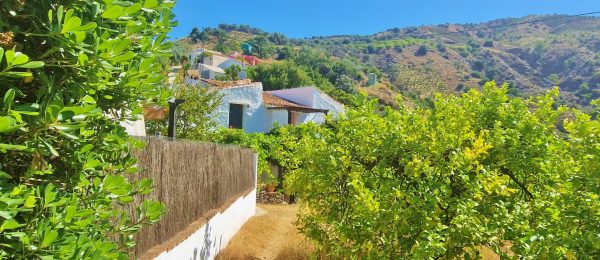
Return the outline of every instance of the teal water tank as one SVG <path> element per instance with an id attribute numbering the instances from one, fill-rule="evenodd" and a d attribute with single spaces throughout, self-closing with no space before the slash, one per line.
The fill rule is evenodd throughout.
<path id="1" fill-rule="evenodd" d="M 376 84 L 377 84 L 378 79 L 377 78 L 377 74 L 373 73 L 369 73 L 368 82 L 368 86 L 372 86 Z"/>
<path id="2" fill-rule="evenodd" d="M 253 54 L 252 53 L 252 45 L 248 43 L 244 43 L 241 45 L 242 51 L 243 49 L 244 54 L 249 55 Z"/>

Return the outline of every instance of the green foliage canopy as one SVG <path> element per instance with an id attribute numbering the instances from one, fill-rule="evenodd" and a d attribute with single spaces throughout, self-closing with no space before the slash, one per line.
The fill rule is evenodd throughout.
<path id="1" fill-rule="evenodd" d="M 251 41 L 250 39 L 249 43 L 252 45 L 253 49 L 257 56 L 263 59 L 267 59 L 271 58 L 275 55 L 276 51 L 274 44 L 270 41 L 268 37 L 263 35 L 262 35 L 254 37 Z"/>
<path id="2" fill-rule="evenodd" d="M 176 98 L 185 100 L 185 102 L 178 106 L 177 110 L 176 131 L 176 135 L 178 138 L 202 141 L 209 141 L 213 135 L 213 131 L 217 128 L 217 124 L 211 114 L 219 106 L 221 99 L 221 95 L 216 91 L 204 87 L 200 87 L 182 84 L 175 87 L 173 91 Z M 168 127 L 168 118 L 159 121 L 149 120 L 145 123 L 148 134 L 155 134 L 158 132 L 165 136 L 167 135 Z"/>
<path id="3" fill-rule="evenodd" d="M 132 236 L 143 226 L 157 221 L 165 209 L 159 202 L 145 201 L 137 205 L 137 211 L 132 215 L 124 211 L 122 206 L 133 202 L 133 196 L 152 192 L 152 180 L 129 181 L 126 175 L 136 173 L 135 161 L 129 154 L 130 147 L 139 147 L 139 143 L 128 136 L 118 122 L 127 119 L 134 119 L 147 101 L 164 98 L 159 86 L 164 79 L 160 60 L 169 56 L 171 46 L 163 40 L 173 24 L 171 11 L 174 1 L 141 0 L 121 1 L 62 1 L 63 6 L 49 0 L 32 1 L 0 1 L 0 33 L 15 36 L 3 42 L 0 52 L 0 92 L 3 99 L 0 104 L 0 258 L 17 259 L 48 259 L 71 258 L 116 259 L 128 257 L 127 252 L 135 243 Z"/>
<path id="4" fill-rule="evenodd" d="M 373 101 L 347 113 L 345 117 L 324 127 L 314 129 L 309 137 L 298 141 L 296 167 L 287 179 L 289 191 L 297 193 L 306 208 L 300 211 L 299 222 L 303 233 L 316 242 L 317 249 L 327 257 L 384 259 L 388 258 L 480 258 L 480 247 L 487 247 L 504 257 L 553 259 L 574 257 L 594 259 L 600 256 L 600 149 L 600 123 L 581 111 L 553 106 L 559 91 L 555 90 L 544 96 L 525 100 L 507 97 L 507 87 L 497 88 L 493 82 L 484 87 L 483 93 L 472 90 L 460 97 L 436 95 L 432 108 L 405 108 L 380 112 Z"/>
<path id="5" fill-rule="evenodd" d="M 257 82 L 262 82 L 263 86 L 265 90 L 273 90 L 291 88 L 311 85 L 313 82 L 308 73 L 302 68 L 293 62 L 289 61 L 284 61 L 271 64 L 261 64 L 253 68 L 252 67 L 248 70 L 250 78 Z"/>

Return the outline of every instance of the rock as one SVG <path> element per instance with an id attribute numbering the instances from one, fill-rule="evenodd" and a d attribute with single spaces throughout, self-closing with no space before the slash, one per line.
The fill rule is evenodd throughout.
<path id="1" fill-rule="evenodd" d="M 285 200 L 285 197 L 282 193 L 278 192 L 272 192 L 260 191 L 257 195 L 257 203 L 270 204 L 287 204 Z"/>

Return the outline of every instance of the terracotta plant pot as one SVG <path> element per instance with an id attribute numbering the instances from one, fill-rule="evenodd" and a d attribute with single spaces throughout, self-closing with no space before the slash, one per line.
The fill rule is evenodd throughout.
<path id="1" fill-rule="evenodd" d="M 265 191 L 268 192 L 275 192 L 276 188 L 276 185 L 272 184 L 269 184 L 271 185 L 267 185 L 265 188 Z"/>
<path id="2" fill-rule="evenodd" d="M 158 106 L 148 106 L 143 108 L 144 114 L 144 119 L 149 120 L 163 120 L 167 111 L 166 109 Z"/>

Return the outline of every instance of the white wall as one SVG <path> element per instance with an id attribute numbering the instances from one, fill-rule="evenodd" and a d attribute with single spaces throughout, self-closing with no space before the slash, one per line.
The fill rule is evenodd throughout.
<path id="1" fill-rule="evenodd" d="M 303 88 L 287 89 L 268 92 L 278 97 L 292 101 L 312 108 L 329 110 L 329 114 L 336 118 L 342 113 L 344 112 L 344 106 L 340 103 L 321 91 L 313 87 L 301 87 Z M 299 116 L 299 122 L 302 123 L 312 122 L 317 123 L 321 123 L 325 122 L 325 113 L 304 113 Z"/>
<path id="2" fill-rule="evenodd" d="M 198 69 L 202 78 L 205 78 L 213 80 L 217 77 L 219 76 L 223 76 L 225 73 L 225 71 L 219 67 L 209 65 L 200 63 L 199 65 L 198 63 Z"/>
<path id="3" fill-rule="evenodd" d="M 284 126 L 288 124 L 288 112 L 285 110 L 277 110 L 271 109 L 273 110 L 268 110 L 269 112 L 269 117 L 268 126 L 270 126 L 269 131 L 273 127 L 276 122 L 279 126 Z"/>
<path id="4" fill-rule="evenodd" d="M 190 259 L 199 260 L 212 260 L 223 250 L 246 222 L 256 214 L 256 195 L 258 162 L 258 156 L 255 152 L 254 157 L 254 166 L 253 170 L 255 178 L 254 187 L 251 192 L 246 195 L 239 198 L 225 210 L 215 215 L 204 225 L 189 237 L 172 249 L 162 253 L 154 259 L 161 260 Z"/>
<path id="5" fill-rule="evenodd" d="M 256 212 L 256 189 L 255 189 L 245 196 L 241 197 L 228 208 L 224 211 L 219 213 L 210 219 L 208 222 L 189 237 L 171 250 L 164 252 L 154 259 L 161 260 L 194 259 L 210 260 L 215 258 L 227 245 L 242 227 Z"/>
<path id="6" fill-rule="evenodd" d="M 189 58 L 190 63 L 191 63 L 196 66 L 197 69 L 197 64 L 193 64 L 196 60 L 204 51 L 204 49 L 200 48 L 192 51 L 191 52 L 188 58 Z"/>
<path id="7" fill-rule="evenodd" d="M 244 104 L 244 109 L 243 128 L 247 133 L 266 132 L 270 131 L 276 122 L 280 125 L 287 125 L 288 121 L 288 115 L 286 110 L 268 110 L 262 103 L 262 83 L 253 83 L 248 85 L 225 89 L 218 91 L 223 95 L 221 103 L 213 113 L 213 117 L 219 125 L 227 128 L 229 124 L 229 104 Z M 335 118 L 344 111 L 344 106 L 324 93 L 312 87 L 292 89 L 274 91 L 269 91 L 274 95 L 312 108 L 329 110 L 331 115 Z M 322 124 L 325 120 L 325 114 L 321 113 L 301 113 L 299 116 L 299 123 L 313 122 Z"/>
<path id="8" fill-rule="evenodd" d="M 231 103 L 236 104 L 244 104 L 244 111 L 243 126 L 245 131 L 250 133 L 261 132 L 266 132 L 272 127 L 266 123 L 271 120 L 270 119 L 269 111 L 262 105 L 262 83 L 253 83 L 248 85 L 225 89 L 218 91 L 223 95 L 221 103 L 213 113 L 213 117 L 219 125 L 227 128 L 229 124 L 229 106 Z"/>
<path id="9" fill-rule="evenodd" d="M 143 116 L 139 116 L 141 118 L 135 121 L 128 121 L 120 122 L 121 126 L 125 127 L 127 134 L 131 136 L 146 136 L 145 120 L 144 120 Z"/>
<path id="10" fill-rule="evenodd" d="M 329 111 L 328 114 L 334 118 L 338 118 L 341 113 L 344 113 L 345 109 L 343 105 L 334 99 L 319 90 L 315 90 L 313 93 L 313 97 L 312 108 L 319 109 L 324 109 Z M 325 122 L 325 113 L 313 113 L 311 114 L 305 114 L 300 117 L 301 122 L 312 122 L 320 124 Z"/>
<path id="11" fill-rule="evenodd" d="M 204 70 L 208 72 L 208 79 L 214 80 L 215 79 L 220 76 L 222 76 L 225 74 L 223 73 L 216 72 L 212 70 Z"/>

